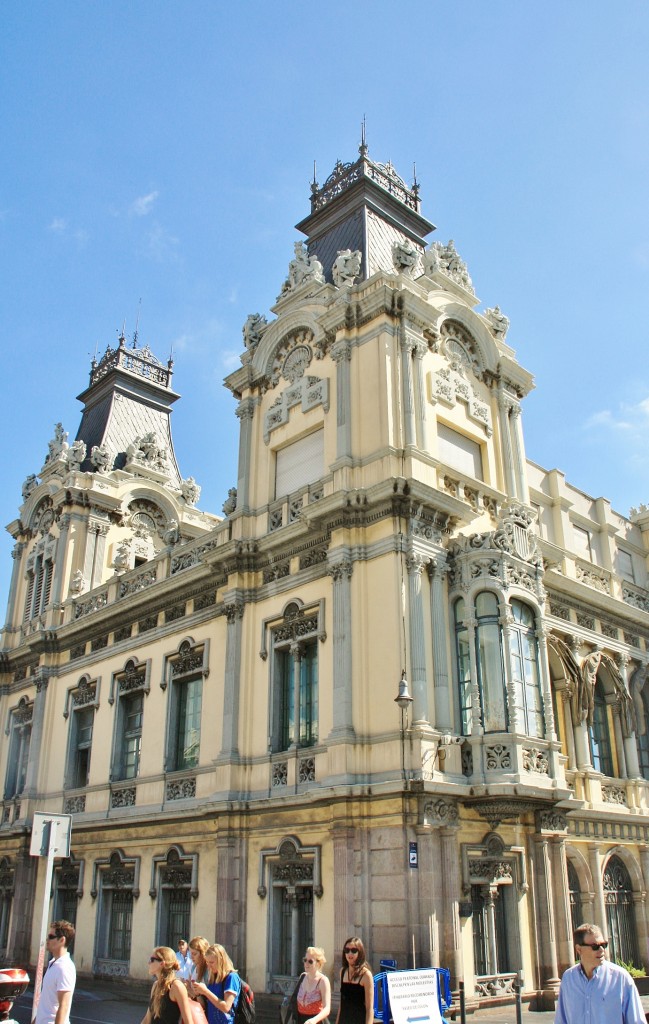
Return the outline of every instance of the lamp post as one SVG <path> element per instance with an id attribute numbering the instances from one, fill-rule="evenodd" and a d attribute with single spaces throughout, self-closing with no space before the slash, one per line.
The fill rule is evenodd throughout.
<path id="1" fill-rule="evenodd" d="M 405 734 L 408 710 L 409 705 L 413 703 L 413 699 L 409 692 L 405 669 L 403 669 L 399 683 L 398 694 L 395 700 L 400 709 L 401 721 L 401 751 L 402 773 L 404 782 L 407 781 L 405 762 Z"/>

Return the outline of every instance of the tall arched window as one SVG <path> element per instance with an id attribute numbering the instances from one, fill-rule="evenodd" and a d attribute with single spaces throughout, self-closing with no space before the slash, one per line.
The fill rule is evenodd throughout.
<path id="1" fill-rule="evenodd" d="M 641 966 L 638 947 L 632 886 L 629 874 L 621 858 L 615 855 L 610 858 L 604 872 L 603 881 L 607 930 L 610 946 L 610 959 L 614 961 L 619 960 Z"/>
<path id="2" fill-rule="evenodd" d="M 578 875 L 573 863 L 568 859 L 567 867 L 571 921 L 571 926 L 573 933 L 584 920 L 582 909 L 581 890 Z"/>
<path id="3" fill-rule="evenodd" d="M 602 681 L 598 678 L 595 685 L 594 698 L 593 725 L 589 728 L 589 735 L 592 765 L 594 769 L 608 776 L 613 776 L 613 764 L 607 710 Z"/>
<path id="4" fill-rule="evenodd" d="M 505 692 L 498 603 L 496 596 L 492 592 L 484 591 L 477 595 L 475 604 L 477 624 L 476 635 L 476 650 L 483 714 L 483 721 L 485 732 L 502 731 L 507 729 L 506 697 Z"/>
<path id="5" fill-rule="evenodd" d="M 535 619 L 533 609 L 517 600 L 512 600 L 511 607 L 513 621 L 510 625 L 510 662 L 518 721 L 518 727 L 527 735 L 533 737 L 542 737 L 544 732 L 542 707 L 539 678 L 538 653 L 537 641 L 535 633 Z"/>
<path id="6" fill-rule="evenodd" d="M 466 605 L 464 599 L 460 598 L 455 602 L 454 607 L 456 650 L 459 690 L 461 729 L 463 735 L 470 735 L 472 727 L 472 707 L 469 632 L 466 623 Z"/>

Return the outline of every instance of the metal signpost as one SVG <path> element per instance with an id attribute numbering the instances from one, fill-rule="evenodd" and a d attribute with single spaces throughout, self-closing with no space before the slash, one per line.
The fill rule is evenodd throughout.
<path id="1" fill-rule="evenodd" d="M 54 860 L 55 856 L 63 858 L 69 857 L 72 820 L 72 814 L 60 814 L 56 815 L 37 812 L 33 816 L 32 833 L 30 851 L 31 856 L 47 857 L 47 862 L 44 889 L 39 949 L 33 999 L 31 1020 L 34 1021 L 40 997 L 44 966 L 46 940 L 49 923 L 49 909 Z"/>

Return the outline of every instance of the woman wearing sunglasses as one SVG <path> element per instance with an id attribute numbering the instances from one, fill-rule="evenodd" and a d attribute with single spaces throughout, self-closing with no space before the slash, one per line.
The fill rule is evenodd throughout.
<path id="1" fill-rule="evenodd" d="M 150 997 L 149 1007 L 141 1024 L 178 1024 L 182 1018 L 182 1024 L 192 1024 L 192 1017 L 189 999 L 185 985 L 176 978 L 176 971 L 180 968 L 175 953 L 171 948 L 162 946 L 156 948 L 150 956 L 148 972 L 154 979 Z"/>
<path id="2" fill-rule="evenodd" d="M 374 1016 L 374 992 L 373 977 L 367 962 L 364 947 L 360 937 L 351 937 L 344 943 L 341 976 L 341 999 L 336 1024 L 372 1024 Z"/>
<path id="3" fill-rule="evenodd" d="M 331 986 L 328 978 L 322 973 L 321 969 L 326 962 L 323 948 L 309 946 L 303 959 L 304 967 L 304 972 L 301 977 L 296 992 L 296 1016 L 299 1024 L 318 1024 L 329 1016 L 331 1005 Z"/>
<path id="4" fill-rule="evenodd" d="M 209 1024 L 233 1024 L 236 1003 L 241 989 L 241 982 L 229 956 L 223 946 L 219 944 L 209 945 L 205 953 L 205 959 L 209 973 L 207 984 L 197 981 L 193 983 L 193 992 L 206 997 L 207 1003 L 207 1017 Z"/>

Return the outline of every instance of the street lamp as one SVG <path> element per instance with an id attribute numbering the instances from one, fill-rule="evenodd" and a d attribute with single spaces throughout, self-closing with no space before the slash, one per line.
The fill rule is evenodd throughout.
<path id="1" fill-rule="evenodd" d="M 413 703 L 413 699 L 409 692 L 405 669 L 403 669 L 399 683 L 398 694 L 395 700 L 400 709 L 401 719 L 401 750 L 402 774 L 404 782 L 407 780 L 405 765 L 405 732 L 409 705 Z"/>

